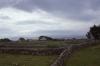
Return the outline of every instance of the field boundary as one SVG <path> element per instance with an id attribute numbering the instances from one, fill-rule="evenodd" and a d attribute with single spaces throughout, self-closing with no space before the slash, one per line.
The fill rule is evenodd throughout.
<path id="1" fill-rule="evenodd" d="M 69 46 L 69 47 L 65 48 L 65 50 L 59 56 L 50 66 L 65 66 L 65 63 L 64 62 L 65 62 L 65 59 L 67 61 L 73 53 L 73 52 L 77 51 L 83 48 L 86 48 L 91 46 L 100 45 L 100 44 L 98 44 L 99 41 L 85 42 L 85 43 L 82 43 L 77 45 L 71 45 L 71 46 Z M 66 59 L 67 59 L 67 60 Z"/>
<path id="2" fill-rule="evenodd" d="M 10 47 L 0 47 L 0 53 L 5 53 L 14 54 L 18 54 L 31 55 L 42 55 L 40 56 L 47 55 L 58 55 L 65 49 L 63 47 L 59 48 L 37 48 L 39 49 L 33 48 L 23 48 L 25 47 L 21 48 L 17 48 L 17 45 L 15 49 L 15 46 L 14 48 Z"/>

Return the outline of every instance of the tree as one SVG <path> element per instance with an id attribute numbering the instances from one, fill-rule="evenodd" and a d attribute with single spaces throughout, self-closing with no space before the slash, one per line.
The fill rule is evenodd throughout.
<path id="1" fill-rule="evenodd" d="M 53 38 L 46 36 L 41 36 L 40 35 L 39 40 L 53 40 Z"/>
<path id="2" fill-rule="evenodd" d="M 7 38 L 3 38 L 5 39 L 0 39 L 0 42 L 11 42 L 11 40 Z"/>
<path id="3" fill-rule="evenodd" d="M 19 41 L 25 41 L 25 39 L 21 37 L 20 39 L 19 37 Z"/>
<path id="4" fill-rule="evenodd" d="M 88 39 L 94 39 L 92 38 L 96 39 L 100 39 L 100 26 L 93 25 L 95 26 L 91 27 L 90 26 L 90 30 L 86 35 Z"/>
<path id="5" fill-rule="evenodd" d="M 89 40 L 90 39 L 92 38 L 90 32 L 87 32 L 86 36 Z"/>

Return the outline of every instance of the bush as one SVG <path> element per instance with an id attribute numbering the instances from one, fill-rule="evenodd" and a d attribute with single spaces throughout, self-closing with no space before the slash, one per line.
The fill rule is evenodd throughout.
<path id="1" fill-rule="evenodd" d="M 11 40 L 7 38 L 3 38 L 5 39 L 0 39 L 0 42 L 11 42 Z"/>
<path id="2" fill-rule="evenodd" d="M 19 41 L 25 41 L 25 39 L 21 37 L 20 39 L 19 37 Z"/>

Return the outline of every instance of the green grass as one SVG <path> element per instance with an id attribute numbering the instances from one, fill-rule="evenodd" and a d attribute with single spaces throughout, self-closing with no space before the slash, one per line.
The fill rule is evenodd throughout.
<path id="1" fill-rule="evenodd" d="M 66 60 L 66 66 L 100 66 L 100 45 L 98 46 L 91 47 L 84 49 L 83 49 L 78 52 L 74 53 L 74 54 L 68 61 L 68 63 Z"/>
<path id="2" fill-rule="evenodd" d="M 57 56 L 39 56 L 25 55 L 19 55 L 5 54 L 0 54 L 0 66 L 50 66 L 51 63 L 55 60 Z"/>
<path id="3" fill-rule="evenodd" d="M 0 45 L 11 46 L 17 46 L 15 45 L 20 46 L 33 46 L 35 48 L 44 48 L 57 47 L 63 47 L 67 45 L 76 44 L 84 43 L 82 42 L 86 40 L 67 40 L 65 41 L 35 41 L 25 42 L 27 41 L 21 42 L 0 42 Z"/>

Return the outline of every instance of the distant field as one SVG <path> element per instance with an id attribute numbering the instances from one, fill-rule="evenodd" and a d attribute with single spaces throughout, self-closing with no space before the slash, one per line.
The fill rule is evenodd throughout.
<path id="1" fill-rule="evenodd" d="M 30 46 L 35 48 L 39 48 L 52 47 L 61 47 L 73 44 L 79 44 L 84 42 L 86 40 L 67 40 L 65 41 L 34 41 L 26 42 L 28 41 L 20 42 L 0 42 L 0 45 L 11 46 L 28 46 L 26 47 Z"/>
<path id="2" fill-rule="evenodd" d="M 67 61 L 69 62 L 66 62 L 66 66 L 100 66 L 100 45 L 98 46 L 91 47 L 84 49 L 83 49 L 78 52 L 74 53 L 72 57 Z"/>
<path id="3" fill-rule="evenodd" d="M 57 56 L 39 56 L 25 55 L 18 55 L 4 54 L 0 54 L 0 66 L 50 66 L 51 63 L 55 60 Z"/>

